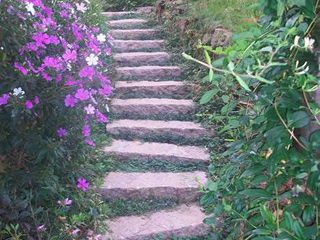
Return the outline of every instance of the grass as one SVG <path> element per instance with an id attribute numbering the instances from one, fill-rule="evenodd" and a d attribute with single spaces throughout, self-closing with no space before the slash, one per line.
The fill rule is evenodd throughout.
<path id="1" fill-rule="evenodd" d="M 215 26 L 222 26 L 236 32 L 239 30 L 241 23 L 249 22 L 254 21 L 256 14 L 255 10 L 253 5 L 257 3 L 257 0 L 196 0 L 188 4 L 190 10 L 186 17 L 194 19 L 201 19 L 202 24 L 201 28 L 207 29 L 211 29 Z"/>

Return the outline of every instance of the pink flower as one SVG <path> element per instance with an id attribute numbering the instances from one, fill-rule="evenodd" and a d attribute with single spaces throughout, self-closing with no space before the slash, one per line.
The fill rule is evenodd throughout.
<path id="1" fill-rule="evenodd" d="M 37 96 L 35 96 L 33 102 L 35 105 L 39 104 L 40 102 L 39 97 Z"/>
<path id="2" fill-rule="evenodd" d="M 91 133 L 91 131 L 90 126 L 86 124 L 86 125 L 83 126 L 82 135 L 85 137 L 89 137 Z"/>
<path id="3" fill-rule="evenodd" d="M 23 67 L 23 66 L 16 62 L 15 64 L 14 62 L 14 67 L 18 70 L 24 75 L 27 75 L 28 71 L 27 72 L 26 68 Z"/>
<path id="4" fill-rule="evenodd" d="M 69 94 L 69 95 L 66 96 L 64 102 L 65 102 L 65 106 L 68 107 L 75 107 L 76 102 L 77 104 L 77 99 L 73 97 L 73 96 Z"/>
<path id="5" fill-rule="evenodd" d="M 81 231 L 79 229 L 75 229 L 74 230 L 73 229 L 71 233 L 74 237 L 75 236 Z"/>
<path id="6" fill-rule="evenodd" d="M 88 66 L 84 67 L 80 72 L 79 75 L 81 78 L 89 77 L 87 78 L 92 79 L 94 75 L 95 72 L 93 67 Z"/>
<path id="7" fill-rule="evenodd" d="M 89 104 L 89 105 L 84 108 L 84 109 L 88 115 L 92 115 L 95 114 L 95 108 L 96 107 L 92 106 L 92 104 Z"/>
<path id="8" fill-rule="evenodd" d="M 82 178 L 79 178 L 77 182 L 77 188 L 81 189 L 82 191 L 86 192 L 89 186 L 89 184 L 86 179 Z"/>
<path id="9" fill-rule="evenodd" d="M 37 232 L 42 232 L 46 231 L 46 229 L 45 225 L 41 225 L 37 227 Z"/>
<path id="10" fill-rule="evenodd" d="M 0 98 L 0 106 L 5 105 L 8 103 L 10 96 L 7 94 L 3 94 Z"/>
<path id="11" fill-rule="evenodd" d="M 88 138 L 86 140 L 85 138 L 85 143 L 90 146 L 95 147 L 96 145 L 94 141 Z"/>
<path id="12" fill-rule="evenodd" d="M 47 56 L 47 58 L 46 56 L 43 62 L 43 67 L 53 68 L 57 70 L 60 70 L 61 68 L 61 64 L 59 59 Z"/>
<path id="13" fill-rule="evenodd" d="M 57 131 L 57 135 L 61 138 L 65 137 L 66 135 L 67 137 L 67 130 L 63 128 L 59 128 Z"/>
<path id="14" fill-rule="evenodd" d="M 105 123 L 108 121 L 108 118 L 103 114 L 99 111 L 97 111 L 96 114 L 96 118 L 98 122 Z"/>
<path id="15" fill-rule="evenodd" d="M 67 198 L 62 201 L 59 200 L 57 203 L 61 206 L 70 206 L 72 204 L 72 200 L 71 200 L 68 198 Z"/>
<path id="16" fill-rule="evenodd" d="M 33 108 L 33 104 L 31 100 L 27 100 L 25 104 L 26 109 L 32 109 Z"/>
<path id="17" fill-rule="evenodd" d="M 78 89 L 75 95 L 76 98 L 82 101 L 87 100 L 90 98 L 90 93 L 89 91 L 82 88 L 80 89 Z"/>

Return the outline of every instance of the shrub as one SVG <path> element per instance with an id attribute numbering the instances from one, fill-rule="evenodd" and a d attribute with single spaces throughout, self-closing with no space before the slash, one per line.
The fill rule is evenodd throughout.
<path id="1" fill-rule="evenodd" d="M 111 94 L 110 82 L 106 75 L 108 59 L 111 51 L 101 18 L 97 1 L 92 2 L 68 1 L 16 0 L 12 1 L 2 1 L 0 5 L 0 21 L 1 25 L 0 46 L 0 78 L 0 170 L 1 174 L 0 187 L 0 229 L 6 229 L 2 232 L 6 237 L 17 231 L 23 236 L 35 236 L 46 239 L 61 239 L 67 236 L 71 237 L 72 230 L 79 229 L 77 235 L 85 234 L 87 228 L 92 227 L 94 218 L 98 219 L 97 214 L 97 199 L 94 193 L 91 197 L 85 193 L 86 188 L 77 188 L 77 178 L 89 176 L 90 162 L 87 171 L 81 170 L 85 163 L 85 155 L 90 152 L 89 146 L 94 147 L 95 143 L 91 135 L 95 124 L 104 124 L 107 120 L 105 105 L 105 98 Z M 59 204 L 56 202 L 73 197 L 71 208 L 68 200 Z"/>
<path id="2" fill-rule="evenodd" d="M 316 30 L 319 11 L 319 1 L 281 1 L 265 0 L 261 2 L 261 11 L 265 13 L 260 20 L 260 26 L 252 26 L 249 31 L 235 35 L 233 45 L 225 49 L 211 49 L 205 46 L 198 46 L 205 50 L 206 62 L 201 62 L 187 55 L 184 56 L 211 69 L 206 79 L 210 87 L 200 100 L 204 104 L 216 105 L 217 112 L 213 113 L 207 109 L 211 119 L 222 125 L 220 133 L 228 142 L 226 152 L 216 154 L 216 161 L 210 168 L 213 178 L 207 186 L 202 202 L 214 215 L 207 221 L 213 225 L 218 239 L 319 239 L 320 173 L 319 156 L 317 152 L 319 148 L 319 104 L 314 97 L 319 90 L 319 80 L 316 76 L 318 69 L 314 48 L 319 41 L 319 34 Z M 212 61 L 210 54 L 223 55 L 221 59 Z M 311 135 L 304 132 L 311 127 L 317 127 L 317 131 L 310 131 Z M 217 108 L 218 101 L 221 108 Z"/>

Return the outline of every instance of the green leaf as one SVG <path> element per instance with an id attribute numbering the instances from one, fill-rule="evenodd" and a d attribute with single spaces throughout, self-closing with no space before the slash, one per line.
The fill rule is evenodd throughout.
<path id="1" fill-rule="evenodd" d="M 276 219 L 272 213 L 266 206 L 267 205 L 263 205 L 260 207 L 260 211 L 261 215 L 265 221 L 267 223 L 268 227 L 272 228 L 276 226 Z"/>
<path id="2" fill-rule="evenodd" d="M 241 191 L 240 194 L 245 195 L 252 198 L 259 198 L 270 199 L 272 198 L 272 194 L 266 191 L 267 190 L 259 189 L 248 189 Z"/>
<path id="3" fill-rule="evenodd" d="M 318 131 L 313 132 L 310 137 L 310 141 L 312 149 L 317 150 L 319 150 L 320 148 L 320 130 L 316 130 Z"/>
<path id="4" fill-rule="evenodd" d="M 310 121 L 310 118 L 307 112 L 303 111 L 296 111 L 298 112 L 290 113 L 289 113 L 287 117 L 288 117 L 288 122 L 290 126 L 296 128 L 300 128 L 304 127 L 308 125 Z"/>
<path id="5" fill-rule="evenodd" d="M 241 86 L 243 88 L 248 91 L 251 91 L 249 87 L 245 81 L 240 77 L 237 75 L 233 75 L 237 78 L 236 79 Z"/>
<path id="6" fill-rule="evenodd" d="M 202 97 L 200 101 L 200 104 L 207 104 L 219 91 L 219 89 L 212 89 L 214 90 L 207 91 Z"/>

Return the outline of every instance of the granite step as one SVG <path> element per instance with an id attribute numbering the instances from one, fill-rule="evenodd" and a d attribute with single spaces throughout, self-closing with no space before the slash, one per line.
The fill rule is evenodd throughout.
<path id="1" fill-rule="evenodd" d="M 135 19 L 129 19 L 113 20 L 108 22 L 107 24 L 109 28 L 114 29 L 131 29 L 147 27 L 147 25 L 148 21 L 143 19 L 139 19 L 133 18 Z"/>
<path id="2" fill-rule="evenodd" d="M 163 50 L 165 42 L 164 40 L 113 40 L 112 42 L 116 52 L 132 52 L 151 51 L 159 51 Z"/>
<path id="3" fill-rule="evenodd" d="M 182 72 L 181 68 L 177 66 L 142 66 L 140 67 L 120 67 L 116 68 L 116 71 L 119 79 L 134 79 L 138 78 L 142 80 L 144 79 L 148 79 L 153 78 L 154 80 L 158 79 L 169 78 L 177 78 L 181 76 Z"/>
<path id="4" fill-rule="evenodd" d="M 125 67 L 132 66 L 153 65 L 167 65 L 170 59 L 170 55 L 168 53 L 164 52 L 129 52 L 127 53 L 120 53 L 114 54 L 113 58 L 114 58 L 115 62 L 120 66 L 127 66 Z"/>
<path id="5" fill-rule="evenodd" d="M 196 111 L 196 107 L 195 103 L 191 100 L 179 99 L 171 99 L 149 98 L 139 98 L 135 99 L 113 99 L 111 105 L 112 114 L 117 118 L 124 119 L 139 119 L 162 120 L 190 120 L 194 119 L 194 115 Z"/>
<path id="6" fill-rule="evenodd" d="M 209 138 L 214 136 L 214 132 L 208 130 L 204 128 L 198 123 L 191 122 L 185 121 L 166 121 L 144 120 L 134 120 L 125 119 L 121 120 L 116 120 L 106 126 L 107 132 L 109 134 L 116 139 L 134 140 L 153 141 L 169 143 L 190 144 L 198 145 L 203 143 L 205 139 Z"/>
<path id="7" fill-rule="evenodd" d="M 172 237 L 205 237 L 209 232 L 209 226 L 203 223 L 203 222 L 206 217 L 200 207 L 194 204 L 195 205 L 181 205 L 174 209 L 166 210 L 140 216 L 121 217 L 113 219 L 107 221 L 108 228 L 111 232 L 103 238 L 105 239 L 120 240 L 143 240 L 160 239 L 157 237 L 161 236 L 161 239 L 169 239 Z"/>
<path id="8" fill-rule="evenodd" d="M 109 19 L 124 19 L 129 18 L 136 17 L 141 13 L 139 13 L 135 11 L 122 11 L 120 12 L 101 12 L 103 13 L 101 14 Z"/>
<path id="9" fill-rule="evenodd" d="M 117 81 L 115 84 L 115 92 L 118 98 L 124 99 L 131 98 L 166 98 L 183 99 L 190 98 L 192 94 L 192 84 L 187 84 L 183 82 L 177 81 Z"/>
<path id="10" fill-rule="evenodd" d="M 123 172 L 111 172 L 105 177 L 103 185 L 100 187 L 99 191 L 106 200 L 115 200 L 119 199 L 123 200 L 152 199 L 169 199 L 181 203 L 187 203 L 196 201 L 200 197 L 199 187 L 206 185 L 206 173 L 197 171 L 198 172 L 184 172 L 180 173 L 164 172 L 131 173 Z"/>
<path id="11" fill-rule="evenodd" d="M 173 144 L 153 142 L 127 141 L 123 140 L 114 140 L 110 146 L 106 146 L 103 150 L 106 154 L 115 158 L 120 161 L 128 161 L 133 160 L 140 161 L 151 161 L 156 160 L 163 161 L 167 161 L 175 163 L 185 163 L 183 164 L 191 163 L 208 164 L 210 159 L 210 155 L 206 148 L 202 147 L 192 146 L 180 146 Z"/>
<path id="12" fill-rule="evenodd" d="M 154 29 L 132 29 L 128 30 L 118 29 L 116 30 L 112 30 L 109 32 L 113 39 L 120 40 L 152 40 L 156 39 L 159 35 L 160 32 L 158 30 Z"/>

